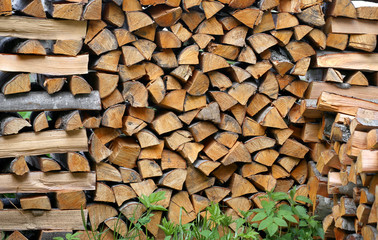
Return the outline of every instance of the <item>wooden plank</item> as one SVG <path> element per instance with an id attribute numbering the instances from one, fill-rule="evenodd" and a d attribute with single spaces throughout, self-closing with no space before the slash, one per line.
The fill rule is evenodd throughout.
<path id="1" fill-rule="evenodd" d="M 5 54 L 0 54 L 0 71 L 13 72 L 27 72 L 43 74 L 50 75 L 65 75 L 84 74 L 88 74 L 88 69 L 89 55 L 87 54 L 79 55 L 74 57 L 62 56 L 47 56 L 27 55 Z"/>
<path id="2" fill-rule="evenodd" d="M 349 70 L 372 71 L 378 71 L 378 53 L 337 53 L 325 54 L 319 53 L 321 54 L 317 54 L 315 61 L 315 67 L 324 68 L 346 69 Z M 377 28 L 378 30 L 378 25 Z"/>
<path id="3" fill-rule="evenodd" d="M 36 215 L 33 211 L 14 209 L 10 210 L 0 210 L 0 219 L 4 219 L 0 223 L 0 229 L 4 231 L 23 230 L 40 230 L 44 229 L 65 230 L 84 230 L 84 226 L 82 222 L 81 210 L 62 210 L 40 211 Z M 83 209 L 84 216 L 87 220 L 88 211 Z"/>
<path id="4" fill-rule="evenodd" d="M 0 158 L 12 157 L 21 156 L 28 156 L 45 154 L 52 153 L 63 153 L 77 151 L 88 151 L 88 147 L 86 131 L 85 129 L 78 129 L 80 130 L 69 131 L 67 132 L 63 130 L 54 130 L 38 132 L 39 133 L 31 132 L 27 132 L 15 135 L 1 136 L 0 139 Z"/>
<path id="5" fill-rule="evenodd" d="M 87 28 L 87 21 L 58 20 L 48 19 L 44 19 L 28 17 L 16 16 L 0 17 L 0 36 L 21 38 L 32 39 L 55 40 L 80 40 L 85 37 Z"/>
<path id="6" fill-rule="evenodd" d="M 74 109 L 81 110 L 101 110 L 101 100 L 98 91 L 93 91 L 89 94 L 83 95 L 78 95 L 74 96 L 69 92 L 59 92 L 51 95 L 43 91 L 38 92 L 32 92 L 13 95 L 8 95 L 0 94 L 0 112 L 39 111 L 43 111 L 70 110 Z"/>
<path id="7" fill-rule="evenodd" d="M 357 19 L 339 17 L 335 18 L 333 17 L 329 17 L 326 22 L 326 28 L 325 28 L 327 33 L 335 33 L 356 34 L 373 34 L 377 35 L 378 33 L 378 22 L 373 20 Z"/>
<path id="8" fill-rule="evenodd" d="M 378 100 L 378 87 L 372 86 L 367 87 L 363 86 L 351 86 L 351 88 L 347 89 L 343 89 L 338 87 L 334 84 L 329 83 L 325 82 L 311 82 L 305 94 L 305 99 L 316 99 L 320 96 L 323 91 L 348 96 L 355 97 L 363 99 L 372 100 Z"/>
<path id="9" fill-rule="evenodd" d="M 349 97 L 331 93 L 323 92 L 319 97 L 317 104 L 317 109 L 321 111 L 334 112 L 344 113 L 349 115 L 356 116 L 358 109 L 361 108 L 371 110 L 378 111 L 378 104 L 370 101 L 360 99 L 353 97 Z"/>
<path id="10" fill-rule="evenodd" d="M 96 180 L 96 173 L 94 172 L 79 173 L 63 172 L 41 172 L 37 171 L 35 172 L 31 172 L 23 176 L 18 177 L 13 174 L 0 174 L 0 193 L 40 193 L 60 191 L 64 190 L 68 191 L 91 190 L 95 190 Z"/>

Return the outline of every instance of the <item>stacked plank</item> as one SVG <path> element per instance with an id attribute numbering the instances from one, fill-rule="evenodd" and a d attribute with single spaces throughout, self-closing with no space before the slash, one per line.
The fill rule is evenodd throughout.
<path id="1" fill-rule="evenodd" d="M 94 110 L 102 110 L 99 92 L 94 90 L 83 76 L 88 73 L 89 55 L 81 50 L 83 39 L 86 35 L 87 25 L 86 21 L 81 22 L 13 16 L 0 18 L 1 53 L 0 60 L 0 167 L 0 182 L 0 230 L 5 231 L 17 231 L 7 234 L 9 239 L 51 239 L 57 236 L 62 236 L 74 230 L 83 230 L 82 215 L 87 216 L 85 191 L 95 190 L 96 182 L 96 173 L 90 169 L 90 162 L 83 152 L 88 152 L 88 139 L 86 130 L 82 129 L 92 117 L 88 113 Z M 22 13 L 36 17 L 43 17 L 33 14 L 40 10 L 45 14 L 40 1 L 31 1 Z M 0 13 L 10 14 L 12 10 L 12 4 L 9 11 L 5 8 L 10 1 L 1 1 L 0 6 Z M 43 230 L 37 233 L 30 230 Z M 13 9 L 18 9 L 14 4 Z M 18 232 L 27 230 L 30 232 Z"/>
<path id="2" fill-rule="evenodd" d="M 193 221 L 211 201 L 225 205 L 224 211 L 234 218 L 241 216 L 240 210 L 246 211 L 255 207 L 262 207 L 260 197 L 270 190 L 287 192 L 293 185 L 299 185 L 297 194 L 311 197 L 315 203 L 314 212 L 325 217 L 324 226 L 329 238 L 376 236 L 376 204 L 374 199 L 377 167 L 377 109 L 378 55 L 375 51 L 378 22 L 377 6 L 355 7 L 350 1 L 337 0 L 327 3 L 317 0 L 259 0 L 181 0 L 135 0 L 47 2 L 44 6 L 40 0 L 5 2 L 0 4 L 0 14 L 13 16 L 0 17 L 0 59 L 1 81 L 0 111 L 6 112 L 1 120 L 0 155 L 8 164 L 0 169 L 8 173 L 0 183 L 0 193 L 18 192 L 17 199 L 3 198 L 4 208 L 19 207 L 25 214 L 10 218 L 10 210 L 0 211 L 9 221 L 0 224 L 0 230 L 24 230 L 18 222 L 28 216 L 35 229 L 54 229 L 40 232 L 46 238 L 69 231 L 84 229 L 81 222 L 64 223 L 65 215 L 53 215 L 72 208 L 80 219 L 80 208 L 86 205 L 92 230 L 108 229 L 109 238 L 115 230 L 124 235 L 129 222 L 142 215 L 145 209 L 135 198 L 164 190 L 166 199 L 158 203 L 169 209 L 167 213 L 157 212 L 146 227 L 150 236 L 160 239 L 164 236 L 157 226 L 164 216 L 176 223 Z M 34 111 L 27 121 L 15 112 Z M 38 220 L 35 209 L 40 210 L 46 218 Z M 25 195 L 25 193 L 56 192 L 52 194 Z M 44 219 L 57 218 L 56 224 Z M 14 231 L 14 239 L 23 233 Z M 91 169 L 96 171 L 95 183 Z M 85 140 L 85 146 L 75 140 Z M 341 52 L 347 48 L 354 52 Z"/>

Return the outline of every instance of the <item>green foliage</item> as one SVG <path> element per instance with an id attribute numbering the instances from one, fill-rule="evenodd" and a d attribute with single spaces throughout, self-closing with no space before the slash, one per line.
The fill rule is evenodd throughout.
<path id="1" fill-rule="evenodd" d="M 3 193 L 5 194 L 0 194 L 0 198 L 16 198 L 16 194 L 14 193 Z"/>
<path id="2" fill-rule="evenodd" d="M 258 234 L 247 220 L 248 216 L 246 214 L 244 217 L 233 220 L 231 216 L 228 216 L 222 212 L 218 204 L 211 203 L 206 209 L 204 218 L 199 215 L 197 217 L 193 222 L 185 224 L 176 224 L 171 222 L 164 218 L 163 217 L 162 224 L 158 226 L 163 230 L 166 236 L 164 240 L 182 240 L 186 239 L 209 240 L 219 240 L 249 239 L 253 240 L 258 239 Z M 235 233 L 228 228 L 232 224 L 236 225 L 236 229 Z M 182 211 L 185 209 L 181 209 L 180 216 Z"/>
<path id="3" fill-rule="evenodd" d="M 253 226 L 255 227 L 260 231 L 264 231 L 268 240 L 288 239 L 300 239 L 307 240 L 312 239 L 315 237 L 319 237 L 324 238 L 324 232 L 320 222 L 315 220 L 315 216 L 309 216 L 307 210 L 301 202 L 312 204 L 311 200 L 303 196 L 295 196 L 296 192 L 296 186 L 288 194 L 281 192 L 268 192 L 265 198 L 261 203 L 264 208 L 258 209 L 251 210 L 257 214 L 252 218 Z M 276 204 L 284 200 L 283 204 L 278 205 Z"/>
<path id="4" fill-rule="evenodd" d="M 79 239 L 81 238 L 77 237 L 83 233 L 77 232 L 73 234 L 67 233 L 65 236 L 65 238 L 68 240 L 81 240 Z M 64 238 L 62 237 L 55 237 L 52 239 L 57 240 L 64 240 Z"/>
<path id="5" fill-rule="evenodd" d="M 18 113 L 21 117 L 25 119 L 29 119 L 32 112 L 31 111 L 28 111 L 24 112 L 18 112 Z"/>
<path id="6" fill-rule="evenodd" d="M 265 240 L 290 240 L 294 239 L 307 240 L 314 239 L 314 237 L 324 238 L 324 233 L 320 222 L 315 220 L 315 216 L 310 216 L 307 211 L 306 204 L 311 205 L 312 203 L 307 197 L 301 196 L 296 196 L 296 187 L 288 193 L 276 192 L 268 192 L 263 198 L 261 202 L 263 208 L 250 210 L 246 212 L 241 211 L 242 217 L 234 219 L 222 212 L 220 205 L 217 203 L 211 203 L 205 210 L 202 215 L 198 214 L 197 218 L 192 222 L 184 224 L 181 223 L 181 216 L 186 210 L 181 207 L 179 215 L 180 220 L 178 224 L 174 223 L 163 218 L 160 227 L 165 234 L 165 240 L 184 240 L 188 239 L 205 240 L 255 240 L 259 239 L 259 231 Z M 139 239 L 141 231 L 146 235 L 148 240 L 152 239 L 149 235 L 146 226 L 151 220 L 154 211 L 168 211 L 163 206 L 155 204 L 165 198 L 164 191 L 154 193 L 149 196 L 145 196 L 139 197 L 139 201 L 146 207 L 147 211 L 138 219 L 132 217 L 128 223 L 128 227 L 126 236 L 122 236 L 118 234 L 120 226 L 117 221 L 113 235 L 113 239 L 124 240 Z M 86 234 L 88 235 L 89 239 L 100 240 L 104 237 L 107 230 L 99 229 L 101 230 L 88 229 L 83 209 L 82 216 Z M 77 235 L 73 234 L 67 234 L 65 239 L 77 239 Z M 122 218 L 120 213 L 118 220 Z M 231 232 L 230 225 L 234 231 Z M 62 240 L 62 238 L 55 239 Z"/>

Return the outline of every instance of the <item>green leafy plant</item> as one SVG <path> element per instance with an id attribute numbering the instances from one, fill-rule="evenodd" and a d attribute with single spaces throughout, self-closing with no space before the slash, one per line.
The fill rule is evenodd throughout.
<path id="1" fill-rule="evenodd" d="M 315 216 L 310 216 L 307 211 L 306 207 L 301 203 L 312 204 L 311 200 L 306 197 L 300 195 L 296 196 L 296 186 L 289 193 L 289 194 L 281 192 L 267 192 L 267 197 L 261 201 L 263 208 L 259 209 L 254 209 L 250 212 L 258 213 L 252 218 L 252 226 L 256 227 L 259 231 L 264 231 L 266 235 L 266 239 L 272 240 L 279 239 L 301 239 L 305 240 L 310 239 L 314 239 L 314 237 L 324 238 L 324 232 L 320 222 L 315 219 Z"/>
<path id="2" fill-rule="evenodd" d="M 166 236 L 164 240 L 182 240 L 186 239 L 209 240 L 218 240 L 251 239 L 251 240 L 258 239 L 258 233 L 253 229 L 251 224 L 244 218 L 239 218 L 233 221 L 232 217 L 227 215 L 222 212 L 218 203 L 211 203 L 206 209 L 204 216 L 198 215 L 194 221 L 186 224 L 181 224 L 181 219 L 182 211 L 186 211 L 182 207 L 180 210 L 179 224 L 172 223 L 163 217 L 162 224 L 158 226 L 163 230 Z M 230 231 L 229 226 L 233 224 L 236 225 L 236 232 Z"/>
<path id="3" fill-rule="evenodd" d="M 18 113 L 21 117 L 25 119 L 29 119 L 32 112 L 31 111 L 28 111 L 24 112 L 18 112 Z"/>
<path id="4" fill-rule="evenodd" d="M 82 234 L 81 232 L 77 232 L 73 234 L 68 233 L 65 235 L 65 239 L 70 240 L 80 240 L 80 238 L 78 236 Z M 64 238 L 62 237 L 55 237 L 52 239 L 57 240 L 64 240 Z"/>
<path id="5" fill-rule="evenodd" d="M 287 240 L 297 239 L 306 240 L 324 237 L 324 233 L 320 222 L 315 219 L 315 216 L 310 216 L 307 211 L 306 205 L 311 205 L 312 203 L 307 197 L 296 195 L 296 188 L 294 188 L 288 193 L 269 191 L 262 199 L 261 203 L 263 208 L 250 210 L 245 212 L 241 211 L 242 217 L 235 219 L 223 212 L 219 203 L 211 203 L 202 214 L 198 214 L 195 220 L 189 223 L 183 224 L 181 223 L 182 214 L 187 211 L 183 208 L 180 208 L 179 217 L 179 223 L 175 223 L 163 218 L 160 227 L 165 232 L 165 240 L 190 240 L 194 239 L 199 240 L 256 240 L 260 237 L 259 232 L 268 240 L 276 240 L 280 239 Z M 153 215 L 153 211 L 167 211 L 167 209 L 155 203 L 165 199 L 164 192 L 157 192 L 147 196 L 138 197 L 139 200 L 147 209 L 142 216 L 136 219 L 135 215 L 129 219 L 127 228 L 127 234 L 122 237 L 119 233 L 120 226 L 117 222 L 114 228 L 113 239 L 124 240 L 138 239 L 144 233 L 147 239 L 153 239 L 148 233 L 146 226 L 150 222 Z M 84 211 L 82 210 L 83 223 L 89 239 L 98 240 L 102 240 L 109 229 L 103 230 L 104 226 L 98 230 L 88 229 L 84 215 Z M 66 235 L 66 239 L 77 239 L 77 235 L 73 234 L 71 235 Z M 120 213 L 118 220 L 123 217 Z"/>

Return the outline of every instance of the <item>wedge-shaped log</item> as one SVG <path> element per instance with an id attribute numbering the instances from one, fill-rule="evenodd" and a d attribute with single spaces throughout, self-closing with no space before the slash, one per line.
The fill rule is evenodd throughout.
<path id="1" fill-rule="evenodd" d="M 19 94 L 12 96 L 5 96 L 2 94 L 0 94 L 0 112 L 13 111 L 42 111 L 47 110 L 51 111 L 58 110 L 70 110 L 74 109 L 81 110 L 101 110 L 101 103 L 98 91 L 92 91 L 90 94 L 86 95 L 73 96 L 70 92 L 60 92 L 50 96 L 47 92 L 31 92 L 23 94 Z"/>
<path id="2" fill-rule="evenodd" d="M 13 136 L 6 136 L 0 137 L 0 158 L 21 156 L 22 155 L 26 156 L 31 155 L 37 155 L 49 153 L 63 153 L 71 151 L 88 151 L 87 137 L 85 129 L 78 130 L 68 132 L 56 130 L 46 131 L 39 133 L 30 132 L 18 134 Z"/>
<path id="3" fill-rule="evenodd" d="M 21 38 L 33 39 L 56 40 L 80 40 L 85 37 L 87 28 L 87 21 L 56 20 L 50 19 L 42 19 L 26 17 L 16 16 L 9 17 L 0 17 L 0 36 L 5 36 Z"/>
<path id="4" fill-rule="evenodd" d="M 0 174 L 0 180 L 3 184 L 0 188 L 0 193 L 12 193 L 10 192 L 19 193 L 39 193 L 56 191 L 67 190 L 94 190 L 95 186 L 96 176 L 94 172 L 86 173 L 74 173 L 66 172 L 52 173 L 34 172 L 30 172 L 30 173 L 21 178 L 15 178 L 13 174 Z"/>
<path id="5" fill-rule="evenodd" d="M 17 72 L 28 72 L 44 74 L 53 75 L 60 75 L 83 74 L 88 74 L 88 69 L 89 55 L 79 55 L 74 57 L 52 56 L 21 55 L 9 54 L 0 54 L 0 71 Z"/>
<path id="6" fill-rule="evenodd" d="M 184 191 L 180 191 L 172 197 L 168 212 L 168 219 L 173 222 L 176 223 L 182 222 L 180 223 L 185 224 L 192 221 L 196 218 L 196 215 L 192 204 L 189 198 L 189 197 L 188 193 Z M 181 214 L 180 214 L 182 206 L 186 210 L 181 212 L 183 213 Z M 182 217 L 180 221 L 180 216 Z"/>
<path id="7" fill-rule="evenodd" d="M 57 192 L 55 197 L 56 199 L 56 203 L 58 208 L 62 210 L 71 210 L 85 208 L 86 206 L 86 197 L 84 191 L 61 191 Z"/>

